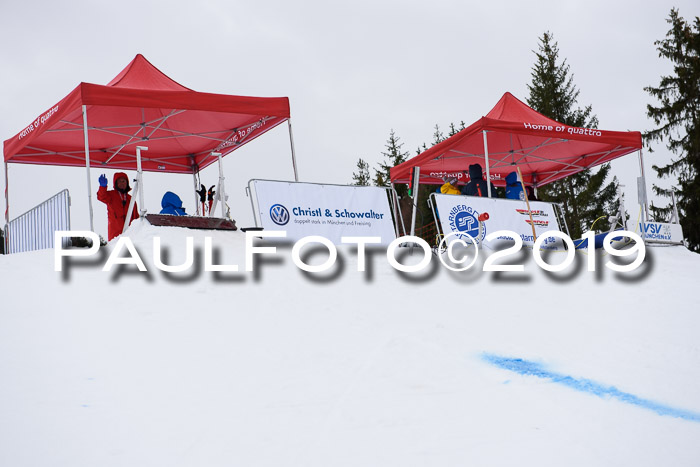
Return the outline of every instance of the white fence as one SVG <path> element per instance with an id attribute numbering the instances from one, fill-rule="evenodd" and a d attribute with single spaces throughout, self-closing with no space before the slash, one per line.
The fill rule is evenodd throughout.
<path id="1" fill-rule="evenodd" d="M 70 230 L 70 200 L 69 191 L 65 189 L 22 215 L 10 221 L 5 230 L 5 254 L 17 253 L 50 248 L 54 248 L 54 232 L 58 230 Z M 70 239 L 66 238 L 64 242 L 64 247 L 70 246 Z"/>

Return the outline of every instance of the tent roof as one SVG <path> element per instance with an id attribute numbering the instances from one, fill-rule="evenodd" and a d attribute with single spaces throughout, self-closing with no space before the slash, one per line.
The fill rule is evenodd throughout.
<path id="1" fill-rule="evenodd" d="M 491 178 L 495 185 L 504 187 L 506 175 L 519 166 L 526 184 L 541 186 L 640 149 L 642 145 L 640 132 L 623 132 L 571 127 L 548 118 L 532 109 L 509 93 L 505 93 L 496 105 L 488 114 L 458 133 L 409 160 L 391 169 L 390 174 L 393 183 L 409 183 L 411 168 L 420 166 L 420 184 L 443 184 L 442 178 L 447 175 L 457 176 L 462 184 L 469 179 L 462 174 L 470 164 L 479 164 L 484 167 L 485 156 L 483 131 L 487 131 L 487 145 Z"/>
<path id="2" fill-rule="evenodd" d="M 210 155 L 213 150 L 225 155 L 290 118 L 288 97 L 268 98 L 235 96 L 197 92 L 183 86 L 169 78 L 140 54 L 106 86 L 81 83 L 66 97 L 40 115 L 24 129 L 4 143 L 5 162 L 35 164 L 73 166 L 85 166 L 85 139 L 83 131 L 82 105 L 86 108 L 91 167 L 130 170 L 136 170 L 136 145 L 150 148 L 142 154 L 142 170 L 165 172 L 188 173 L 204 168 L 217 160 Z"/>

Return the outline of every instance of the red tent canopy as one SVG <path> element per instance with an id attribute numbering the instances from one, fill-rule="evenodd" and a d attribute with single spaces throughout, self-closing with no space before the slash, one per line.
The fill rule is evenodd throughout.
<path id="1" fill-rule="evenodd" d="M 40 115 L 24 129 L 4 143 L 4 162 L 70 166 L 86 166 L 86 146 L 89 147 L 90 164 L 97 168 L 136 170 L 136 146 L 148 146 L 148 152 L 142 155 L 142 170 L 175 173 L 194 173 L 216 161 L 211 152 L 219 152 L 225 155 L 288 119 L 290 114 L 288 97 L 268 98 L 234 96 L 196 92 L 177 83 L 161 72 L 139 54 L 118 76 L 105 86 L 86 83 L 81 83 L 66 97 Z M 88 130 L 86 139 L 84 132 L 85 121 Z M 87 114 L 84 122 L 83 105 Z"/>
<path id="2" fill-rule="evenodd" d="M 541 186 L 641 149 L 641 134 L 637 132 L 621 132 L 571 127 L 550 119 L 535 111 L 509 93 L 505 93 L 493 109 L 484 117 L 465 129 L 409 160 L 391 169 L 390 174 L 393 183 L 408 183 L 412 167 L 420 167 L 420 184 L 443 184 L 442 178 L 447 175 L 458 176 L 460 184 L 469 180 L 463 173 L 471 163 L 484 166 L 487 153 L 491 178 L 496 186 L 504 186 L 507 174 L 520 167 L 526 185 Z"/>

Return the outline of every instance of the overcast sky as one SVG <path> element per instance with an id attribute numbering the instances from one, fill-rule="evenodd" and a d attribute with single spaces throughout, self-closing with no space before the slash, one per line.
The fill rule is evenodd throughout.
<path id="1" fill-rule="evenodd" d="M 643 130 L 653 127 L 644 110 L 651 101 L 642 87 L 658 84 L 660 76 L 671 71 L 671 64 L 659 58 L 653 43 L 666 35 L 669 10 L 675 5 L 686 20 L 700 15 L 700 1 L 625 1 L 549 2 L 497 1 L 485 2 L 445 1 L 425 2 L 387 1 L 321 2 L 263 1 L 229 2 L 222 0 L 139 2 L 47 1 L 16 2 L 0 0 L 0 104 L 0 140 L 9 139 L 83 81 L 105 85 L 139 53 L 170 77 L 193 90 L 224 94 L 289 97 L 300 181 L 349 183 L 359 156 L 376 166 L 392 127 L 413 157 L 419 144 L 430 143 L 436 123 L 446 131 L 450 122 L 469 124 L 486 114 L 507 90 L 525 102 L 539 38 L 545 30 L 552 32 L 580 90 L 579 105 L 592 105 L 603 130 Z M 225 158 L 226 183 L 234 216 L 242 226 L 252 224 L 251 208 L 243 190 L 249 178 L 294 179 L 286 124 L 277 128 Z M 73 228 L 88 228 L 86 174 L 85 169 L 9 165 L 11 219 L 66 187 L 71 191 Z M 191 176 L 144 174 L 144 191 L 149 212 L 159 212 L 162 193 L 168 189 L 179 193 L 190 213 L 195 208 Z M 636 219 L 636 177 L 640 174 L 637 155 L 630 155 L 613 163 L 613 171 L 627 187 L 628 212 Z M 656 180 L 650 165 L 666 163 L 670 155 L 660 146 L 654 154 L 644 153 L 649 187 Z M 96 232 L 106 234 L 105 208 L 94 199 Z M 217 182 L 214 165 L 203 172 L 202 180 L 209 185 Z M 92 170 L 93 187 L 96 192 L 98 172 Z"/>

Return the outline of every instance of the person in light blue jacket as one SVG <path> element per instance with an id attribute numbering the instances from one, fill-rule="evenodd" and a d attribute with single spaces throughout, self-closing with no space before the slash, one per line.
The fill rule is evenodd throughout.
<path id="1" fill-rule="evenodd" d="M 168 191 L 164 195 L 161 202 L 162 209 L 159 214 L 166 214 L 182 216 L 188 215 L 187 214 L 182 206 L 182 202 L 178 195 L 172 192 Z"/>

